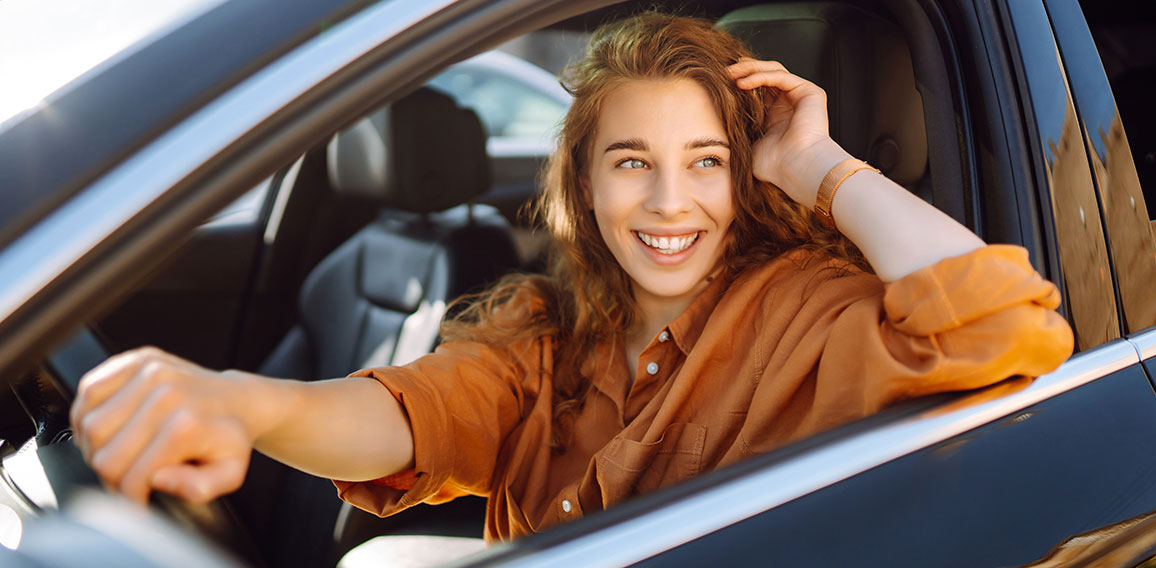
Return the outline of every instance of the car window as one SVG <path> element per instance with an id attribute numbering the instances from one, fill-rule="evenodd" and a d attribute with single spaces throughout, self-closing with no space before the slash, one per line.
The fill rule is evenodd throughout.
<path id="1" fill-rule="evenodd" d="M 478 113 L 489 137 L 502 139 L 503 147 L 519 142 L 538 146 L 551 143 L 570 103 L 570 96 L 561 85 L 558 78 L 567 63 L 583 50 L 588 33 L 560 30 L 539 30 L 508 42 L 496 49 L 451 66 L 428 83 L 453 97 L 459 105 L 471 108 Z M 491 154 L 497 149 L 491 143 Z"/>
<path id="2" fill-rule="evenodd" d="M 482 67 L 460 66 L 451 69 L 431 81 L 431 85 L 452 95 L 461 105 L 473 108 L 479 115 L 489 136 L 520 137 L 545 137 L 550 135 L 565 113 L 566 105 L 550 98 L 525 83 L 496 69 Z"/>
<path id="3" fill-rule="evenodd" d="M 1070 3 L 1048 3 L 1049 10 L 1065 60 L 1089 149 L 1089 155 L 1105 217 L 1113 263 L 1126 329 L 1131 333 L 1156 325 L 1156 249 L 1151 229 L 1156 213 L 1156 136 L 1156 108 L 1150 103 L 1151 87 L 1156 75 L 1156 9 L 1140 9 L 1138 4 L 1115 6 L 1110 10 L 1100 9 L 1085 1 L 1078 7 Z M 1091 35 L 1085 21 L 1093 26 Z"/>
<path id="4" fill-rule="evenodd" d="M 181 284 L 194 284 L 202 287 L 191 289 L 172 286 L 173 279 L 159 282 L 166 288 L 156 291 L 164 294 L 163 303 L 142 304 L 144 309 L 137 310 L 133 315 L 140 318 L 156 319 L 155 314 L 159 312 L 172 313 L 174 305 L 183 305 L 189 314 L 203 320 L 209 320 L 204 304 L 194 304 L 190 298 L 217 303 L 228 315 L 239 318 L 243 316 L 235 306 L 244 306 L 259 303 L 258 301 L 246 301 L 249 294 L 266 292 L 258 283 L 270 281 L 268 286 L 283 285 L 290 280 L 268 277 L 269 272 L 257 269 L 257 264 L 241 263 L 252 258 L 263 260 L 261 253 L 238 258 L 238 265 L 249 270 L 230 272 L 221 270 L 220 255 L 210 257 L 213 263 L 189 264 L 193 269 L 169 275 L 189 279 Z M 487 76 L 481 72 L 471 76 L 472 71 L 464 68 L 460 74 L 450 74 L 449 84 L 464 76 L 469 86 L 468 95 L 477 99 L 475 104 L 468 105 L 479 109 L 485 121 L 485 108 L 497 108 L 497 117 L 490 126 L 494 135 L 507 136 L 536 135 L 549 106 L 556 102 L 564 111 L 565 103 L 556 101 L 545 91 L 540 91 L 503 75 Z M 295 232 L 314 241 L 345 228 L 302 226 Z M 319 161 L 306 170 L 308 181 L 326 180 L 324 164 Z M 321 217 L 325 207 L 306 203 L 299 208 L 305 211 L 302 216 Z M 275 291 L 288 298 L 288 309 L 279 310 L 290 315 L 283 319 L 293 316 L 293 288 Z M 231 335 L 240 341 L 249 337 L 243 330 L 244 321 L 234 327 Z M 172 330 L 188 335 L 187 339 L 196 339 L 187 326 L 171 325 Z M 267 326 L 272 318 L 252 317 L 245 321 L 256 321 Z M 511 100 L 523 101 L 511 109 L 502 106 Z M 222 248 L 214 252 L 236 252 L 236 247 Z M 268 191 L 268 186 L 263 182 L 255 191 Z M 219 329 L 229 329 L 215 321 L 209 321 Z M 270 298 L 263 297 L 256 300 L 271 304 Z M 231 287 L 220 286 L 222 282 L 239 284 Z M 231 351 L 221 351 L 226 355 L 232 355 Z M 515 85 L 502 84 L 507 80 Z M 243 199 L 238 206 L 246 206 Z M 499 128 L 499 119 L 505 120 Z M 218 220 L 230 218 L 222 215 Z M 228 342 L 221 342 L 229 349 Z M 319 157 L 323 152 L 314 152 Z M 271 227 L 278 224 L 271 221 Z M 154 308 L 163 305 L 164 309 Z M 1089 310 L 1081 313 L 1093 313 Z M 326 487 L 331 492 L 333 487 Z"/>
<path id="5" fill-rule="evenodd" d="M 1069 80 L 1060 64 L 1059 49 L 1052 34 L 1050 22 L 1042 4 L 1013 2 L 1008 4 L 1016 34 L 1028 92 L 1045 164 L 1045 179 L 1040 182 L 1046 185 L 1051 202 L 1068 312 L 1076 335 L 1077 349 L 1083 350 L 1120 337 L 1119 321 L 1103 225 L 1075 104 L 1069 91 Z"/>

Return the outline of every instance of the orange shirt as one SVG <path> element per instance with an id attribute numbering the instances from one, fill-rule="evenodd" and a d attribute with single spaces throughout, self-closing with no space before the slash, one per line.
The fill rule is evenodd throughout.
<path id="1" fill-rule="evenodd" d="M 1053 370 L 1072 353 L 1073 338 L 1069 326 L 1056 312 L 1060 293 L 1030 267 L 1025 249 L 997 244 L 928 267 L 887 285 L 868 273 L 832 269 L 837 263 L 810 251 L 795 250 L 728 283 L 716 279 L 643 350 L 632 385 L 621 340 L 595 348 L 582 368 L 595 387 L 572 421 L 574 434 L 562 453 L 551 452 L 553 340 L 547 336 L 502 349 L 471 342 L 446 343 L 434 353 L 403 367 L 367 369 L 354 374 L 378 379 L 407 410 L 414 438 L 415 467 L 412 473 L 371 482 L 334 481 L 343 500 L 383 516 L 422 502 L 439 503 L 463 494 L 487 495 L 486 541 L 522 536 L 583 515 L 873 413 L 895 400 L 933 393 L 983 387 L 1013 375 L 1037 375 Z M 527 294 L 506 304 L 513 317 L 526 317 L 537 302 Z"/>

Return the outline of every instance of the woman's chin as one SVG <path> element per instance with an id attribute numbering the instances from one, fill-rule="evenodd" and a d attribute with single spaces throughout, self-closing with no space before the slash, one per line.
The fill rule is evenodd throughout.
<path id="1" fill-rule="evenodd" d="M 697 274 L 686 274 L 670 275 L 654 274 L 640 275 L 642 278 L 633 278 L 636 298 L 641 293 L 651 298 L 659 300 L 673 300 L 684 299 L 699 292 L 707 285 L 706 273 Z"/>

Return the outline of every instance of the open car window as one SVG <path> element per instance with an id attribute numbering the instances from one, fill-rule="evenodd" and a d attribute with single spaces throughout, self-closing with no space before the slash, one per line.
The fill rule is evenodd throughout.
<path id="1" fill-rule="evenodd" d="M 558 72 L 565 59 L 531 61 L 541 74 L 499 55 L 498 64 L 517 70 L 493 79 L 469 67 L 487 56 L 465 56 L 499 44 L 527 62 L 534 52 L 531 36 L 507 37 L 508 33 L 447 34 L 437 46 L 458 54 L 451 56 L 407 51 L 387 32 L 366 40 L 373 28 L 416 20 L 437 12 L 383 2 L 329 32 L 330 45 L 365 40 L 341 56 L 371 70 L 358 78 L 344 67 L 325 69 L 314 58 L 322 58 L 321 40 L 288 57 L 259 82 L 246 83 L 160 142 L 189 163 L 164 162 L 160 153 L 145 156 L 101 181 L 92 202 L 134 185 L 156 193 L 124 200 L 124 216 L 103 229 L 117 237 L 96 253 L 107 256 L 85 257 L 100 265 L 138 266 L 148 277 L 137 276 L 131 293 L 115 280 L 125 269 L 95 274 L 92 286 L 116 291 L 117 303 L 103 302 L 98 310 L 79 307 L 77 301 L 58 309 L 85 312 L 84 321 L 114 350 L 156 343 L 208 366 L 260 369 L 297 323 L 302 291 L 314 270 L 364 227 L 394 213 L 364 195 L 335 194 L 328 169 L 334 135 L 406 93 L 400 85 L 431 83 L 480 115 L 494 169 L 494 189 L 460 215 L 504 222 L 540 240 L 513 212 L 534 195 L 550 134 L 568 103 L 545 78 Z M 530 545 L 560 548 L 567 558 L 618 550 L 609 557 L 626 563 L 666 554 L 707 534 L 726 535 L 726 528 L 916 453 L 936 464 L 964 452 L 996 452 L 987 432 L 1028 431 L 1020 424 L 1055 424 L 1039 420 L 1035 407 L 1055 394 L 1123 369 L 1127 360 L 1116 344 L 1091 350 L 1074 367 L 1032 386 L 998 385 L 983 395 L 951 395 L 912 402 L 838 430 L 796 443 L 752 462 L 638 499 L 620 511 L 612 511 L 536 537 Z M 859 69 L 862 75 L 898 79 L 870 84 L 876 104 L 864 125 L 843 121 L 838 133 L 911 191 L 968 224 L 980 228 L 975 181 L 957 173 L 960 161 L 954 151 L 977 163 L 983 150 L 966 145 L 969 136 L 942 129 L 956 123 L 952 97 L 934 97 L 938 84 L 917 74 L 921 55 L 938 52 L 908 33 L 885 11 L 868 20 L 881 69 Z M 435 531 L 477 536 L 481 530 L 478 502 L 446 505 L 446 509 L 409 519 L 350 520 L 354 512 L 329 510 L 343 517 L 342 547 L 385 532 Z M 562 16 L 532 20 L 529 16 L 505 14 L 477 16 L 488 26 L 525 16 L 524 27 L 560 26 L 568 37 L 581 36 L 611 11 L 595 12 L 558 24 Z M 645 554 L 614 527 L 640 519 L 648 536 L 665 534 Z M 515 241 L 515 268 L 540 271 L 540 247 Z M 397 342 L 358 346 L 357 362 L 387 358 L 401 350 Z M 253 537 L 267 544 L 283 540 L 285 524 L 270 523 Z M 775 489 L 735 505 L 733 487 Z M 207 121 L 233 119 L 234 130 L 213 140 Z M 250 529 L 262 516 L 294 520 L 276 509 L 248 509 Z M 272 101 L 268 84 L 287 84 L 300 90 L 295 95 Z M 126 250 L 117 253 L 115 243 L 151 243 L 148 255 Z M 534 138 L 504 154 L 495 139 Z M 392 60 L 388 55 L 364 55 L 383 43 L 403 54 Z M 866 101 L 849 102 L 844 92 L 840 112 L 859 112 Z M 516 545 L 494 553 L 514 560 L 526 550 Z M 1119 334 L 1098 336 L 1087 348 L 1110 344 Z M 332 543 L 331 525 L 309 535 Z M 79 214 L 61 220 L 58 227 L 79 227 Z M 423 308 L 420 302 L 397 325 L 404 327 Z M 1054 416 L 1081 416 L 1076 406 L 1067 406 Z M 412 262 L 426 262 L 432 254 L 415 253 Z M 394 324 L 367 317 L 366 326 Z M 1093 196 L 1083 228 L 1096 210 Z M 73 273 L 71 285 L 93 271 Z M 1069 298 L 1084 280 L 1072 279 Z M 971 431 L 986 424 L 999 424 L 979 434 Z M 213 147 L 199 146 L 192 139 L 212 140 Z M 398 254 L 398 248 L 383 247 L 381 255 Z M 520 57 L 510 45 L 527 44 Z M 1070 309 L 1093 314 L 1096 306 Z M 339 507 L 330 493 L 325 505 Z M 103 210 L 90 203 L 83 212 Z"/>

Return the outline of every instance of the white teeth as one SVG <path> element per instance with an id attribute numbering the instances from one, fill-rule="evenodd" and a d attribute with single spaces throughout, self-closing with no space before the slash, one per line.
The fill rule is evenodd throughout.
<path id="1" fill-rule="evenodd" d="M 690 247 L 697 239 L 698 233 L 683 237 L 656 237 L 640 232 L 636 232 L 640 240 L 660 253 L 669 255 L 678 253 Z"/>

